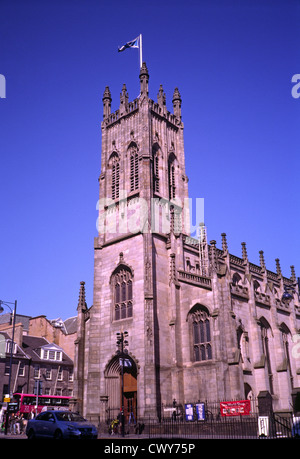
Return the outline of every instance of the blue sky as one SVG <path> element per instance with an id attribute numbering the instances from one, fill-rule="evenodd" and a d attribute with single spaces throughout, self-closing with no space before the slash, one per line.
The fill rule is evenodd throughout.
<path id="1" fill-rule="evenodd" d="M 221 233 L 226 231 L 230 252 L 241 257 L 241 242 L 246 241 L 249 259 L 254 263 L 259 264 L 259 250 L 264 250 L 267 269 L 275 270 L 275 258 L 279 257 L 284 275 L 290 277 L 290 265 L 295 264 L 296 275 L 300 276 L 299 221 L 299 146 L 300 99 L 291 97 L 292 75 L 300 73 L 300 4 L 298 0 L 254 0 L 118 1 L 106 2 L 99 0 L 0 0 L 0 73 L 6 78 L 6 99 L 0 99 L 1 211 L 0 240 L 0 299 L 11 301 L 18 300 L 18 311 L 24 314 L 66 318 L 76 314 L 80 280 L 85 280 L 88 306 L 93 302 L 93 239 L 96 234 L 98 179 L 100 173 L 101 145 L 102 95 L 106 84 L 111 87 L 113 111 L 118 108 L 122 84 L 126 83 L 130 101 L 139 94 L 138 49 L 117 53 L 117 47 L 143 33 L 143 55 L 150 73 L 149 89 L 151 98 L 155 99 L 161 83 L 167 95 L 167 107 L 171 111 L 173 90 L 178 85 L 182 98 L 182 112 L 185 129 L 186 172 L 189 178 L 189 193 L 192 198 L 200 197 L 205 199 L 205 220 L 209 240 L 216 239 L 221 247 Z"/>

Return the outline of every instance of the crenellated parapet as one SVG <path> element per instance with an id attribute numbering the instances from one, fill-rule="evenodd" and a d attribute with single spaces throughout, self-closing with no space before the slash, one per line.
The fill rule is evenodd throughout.
<path id="1" fill-rule="evenodd" d="M 135 113 L 146 99 L 149 107 L 153 115 L 161 117 L 176 128 L 182 124 L 181 117 L 181 108 L 182 100 L 178 88 L 175 88 L 172 99 L 173 109 L 173 113 L 167 110 L 166 105 L 166 95 L 161 84 L 157 96 L 157 102 L 149 98 L 149 91 L 148 87 L 149 79 L 149 73 L 146 65 L 144 62 L 140 70 L 140 93 L 137 98 L 130 102 L 128 93 L 125 84 L 123 84 L 120 96 L 120 104 L 118 109 L 111 113 L 111 107 L 112 99 L 109 87 L 106 87 L 102 98 L 103 104 L 103 118 L 102 127 L 108 127 L 120 121 L 123 117 L 127 117 Z"/>
<path id="2" fill-rule="evenodd" d="M 223 277 L 225 273 L 230 280 L 230 291 L 233 298 L 244 302 L 250 300 L 252 295 L 254 304 L 258 307 L 269 309 L 273 308 L 281 312 L 290 313 L 292 304 L 298 316 L 299 304 L 299 291 L 294 265 L 291 266 L 291 277 L 283 277 L 279 259 L 275 259 L 276 265 L 276 273 L 267 269 L 263 250 L 259 251 L 259 265 L 249 261 L 247 252 L 246 243 L 242 241 L 242 257 L 237 256 L 229 253 L 226 233 L 222 233 L 222 249 L 216 248 L 216 241 L 212 240 L 208 245 L 209 261 L 209 279 L 215 271 L 219 277 Z M 184 245 L 188 250 L 194 252 L 194 257 L 190 255 L 185 257 L 188 261 L 184 269 L 180 273 L 180 279 L 185 282 L 189 281 L 195 283 L 197 278 L 199 277 L 198 283 L 200 284 L 199 269 L 199 243 L 198 239 L 187 236 L 184 237 Z M 253 293 L 251 296 L 250 289 Z"/>

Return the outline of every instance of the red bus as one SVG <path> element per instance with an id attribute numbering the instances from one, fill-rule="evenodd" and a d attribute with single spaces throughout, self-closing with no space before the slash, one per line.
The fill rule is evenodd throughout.
<path id="1" fill-rule="evenodd" d="M 19 393 L 14 393 L 13 396 L 14 400 L 18 402 L 18 412 L 23 413 L 24 417 L 26 417 L 31 413 L 37 414 L 48 409 L 68 409 L 70 397 L 68 396 L 40 395 L 38 397 L 38 402 L 37 413 L 36 410 L 36 402 L 37 396 L 33 394 Z"/>

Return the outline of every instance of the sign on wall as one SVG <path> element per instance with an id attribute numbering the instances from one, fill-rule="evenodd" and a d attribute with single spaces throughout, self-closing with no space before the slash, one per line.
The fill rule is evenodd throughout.
<path id="1" fill-rule="evenodd" d="M 196 410 L 197 420 L 200 421 L 204 421 L 205 419 L 205 404 L 203 403 L 197 403 L 196 406 Z"/>
<path id="2" fill-rule="evenodd" d="M 250 400 L 243 400 L 239 401 L 230 401 L 220 402 L 220 411 L 222 416 L 234 416 L 249 415 L 251 411 L 251 407 Z"/>
<path id="3" fill-rule="evenodd" d="M 259 436 L 263 436 L 267 437 L 269 434 L 269 417 L 267 416 L 259 416 L 258 421 L 258 426 Z"/>
<path id="4" fill-rule="evenodd" d="M 186 421 L 194 421 L 194 415 L 193 404 L 185 404 L 185 415 Z"/>

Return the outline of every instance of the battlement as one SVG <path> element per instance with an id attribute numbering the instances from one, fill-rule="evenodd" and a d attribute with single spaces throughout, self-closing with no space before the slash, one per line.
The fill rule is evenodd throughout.
<path id="1" fill-rule="evenodd" d="M 177 87 L 175 88 L 172 99 L 173 107 L 173 113 L 172 113 L 166 109 L 166 97 L 161 84 L 159 90 L 157 97 L 157 103 L 148 97 L 148 86 L 149 74 L 145 63 L 144 62 L 140 72 L 140 93 L 138 97 L 131 102 L 129 102 L 129 98 L 125 84 L 123 84 L 121 93 L 120 94 L 120 104 L 119 109 L 111 113 L 111 106 L 112 98 L 108 85 L 105 89 L 103 96 L 103 125 L 107 127 L 119 121 L 123 117 L 125 117 L 137 111 L 141 103 L 145 98 L 147 99 L 149 108 L 153 114 L 157 115 L 165 119 L 167 122 L 172 124 L 177 127 L 181 124 L 181 97 Z"/>

